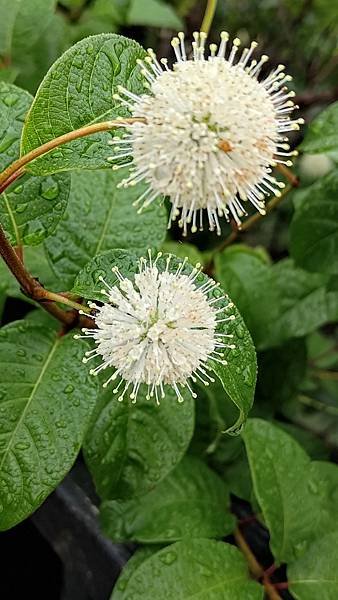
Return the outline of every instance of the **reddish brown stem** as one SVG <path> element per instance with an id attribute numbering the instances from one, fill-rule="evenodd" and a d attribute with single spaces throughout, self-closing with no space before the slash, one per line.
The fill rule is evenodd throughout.
<path id="1" fill-rule="evenodd" d="M 65 311 L 58 306 L 55 302 L 64 301 L 62 297 L 47 290 L 34 278 L 29 273 L 15 251 L 15 249 L 9 243 L 2 227 L 0 224 L 0 253 L 3 259 L 14 276 L 17 280 L 23 293 L 33 300 L 39 303 L 51 315 L 70 328 L 78 321 L 81 327 L 94 327 L 93 320 L 82 314 L 78 319 L 78 314 L 73 311 Z M 81 305 L 82 310 L 87 308 Z M 77 308 L 81 308 L 79 304 Z"/>
<path id="2" fill-rule="evenodd" d="M 24 173 L 24 169 L 19 169 L 19 170 L 15 172 L 4 181 L 0 186 L 0 194 L 4 191 L 16 180 L 21 177 Z"/>

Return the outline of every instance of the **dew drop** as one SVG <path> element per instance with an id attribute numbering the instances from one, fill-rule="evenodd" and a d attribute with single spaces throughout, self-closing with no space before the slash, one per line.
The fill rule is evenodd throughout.
<path id="1" fill-rule="evenodd" d="M 20 203 L 22 204 L 18 204 L 15 209 L 15 212 L 20 214 L 21 213 L 22 213 L 27 209 L 28 203 Z"/>
<path id="2" fill-rule="evenodd" d="M 56 182 L 51 185 L 49 181 L 44 181 L 41 183 L 40 190 L 40 195 L 44 198 L 48 200 L 53 200 L 58 196 L 59 192 L 59 187 L 57 183 Z"/>
<path id="3" fill-rule="evenodd" d="M 25 450 L 29 448 L 30 446 L 31 445 L 27 442 L 19 442 L 15 444 L 15 448 L 19 450 Z"/>
<path id="4" fill-rule="evenodd" d="M 13 94 L 9 94 L 3 98 L 3 102 L 4 102 L 6 106 L 11 107 L 15 105 L 18 101 L 18 96 Z"/>
<path id="5" fill-rule="evenodd" d="M 176 561 L 177 557 L 177 556 L 176 552 L 172 551 L 169 551 L 163 554 L 159 557 L 161 562 L 166 565 L 170 565 Z"/>
<path id="6" fill-rule="evenodd" d="M 69 394 L 73 393 L 74 389 L 74 386 L 70 384 L 68 385 L 64 388 L 64 393 Z"/>

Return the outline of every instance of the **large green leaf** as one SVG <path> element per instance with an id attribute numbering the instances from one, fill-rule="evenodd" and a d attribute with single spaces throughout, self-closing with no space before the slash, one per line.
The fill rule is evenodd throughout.
<path id="1" fill-rule="evenodd" d="M 331 463 L 311 461 L 299 444 L 289 435 L 276 426 L 260 419 L 250 419 L 247 424 L 243 434 L 253 481 L 254 491 L 270 533 L 271 548 L 276 560 L 280 562 L 290 562 L 302 556 L 315 539 L 320 539 L 327 530 L 337 529 L 338 510 L 336 497 L 338 484 L 338 467 Z"/>
<path id="2" fill-rule="evenodd" d="M 271 267 L 263 258 L 260 253 L 243 245 L 231 247 L 216 256 L 215 264 L 216 268 L 216 278 L 220 281 L 222 286 L 236 303 L 239 310 L 258 347 L 263 343 L 266 336 L 267 322 L 275 322 L 279 313 L 279 298 L 277 289 L 273 284 L 273 272 Z"/>
<path id="3" fill-rule="evenodd" d="M 134 498 L 128 501 L 114 501 L 108 500 L 101 506 L 101 521 L 106 534 L 114 541 L 121 541 L 132 540 L 143 543 L 165 543 L 191 537 L 220 538 L 230 533 L 234 527 L 234 520 L 229 510 L 230 499 L 226 486 L 218 476 L 201 461 L 187 455 L 178 466 L 157 486 L 146 495 Z"/>
<path id="4" fill-rule="evenodd" d="M 0 199 L 0 219 L 10 241 L 14 245 L 33 245 L 41 243 L 43 239 L 53 232 L 65 209 L 69 195 L 70 181 L 68 174 L 60 174 L 47 177 L 48 178 L 27 176 L 23 179 L 12 189 L 3 193 Z M 0 170 L 4 169 L 18 157 L 20 150 L 20 139 L 24 118 L 34 98 L 25 91 L 11 84 L 0 82 Z"/>
<path id="5" fill-rule="evenodd" d="M 0 329 L 0 474 L 1 479 L 0 502 L 0 529 L 4 530 L 16 524 L 33 512 L 59 483 L 71 467 L 79 451 L 97 395 L 97 382 L 90 377 L 86 368 L 81 362 L 84 344 L 80 344 L 70 336 L 58 337 L 54 330 L 19 321 Z"/>
<path id="6" fill-rule="evenodd" d="M 319 538 L 315 543 L 311 545 L 306 554 L 288 566 L 288 572 L 289 588 L 294 597 L 298 600 L 336 600 L 338 596 L 338 575 L 337 571 L 338 553 L 338 537 L 337 533 L 328 533 L 324 532 L 323 537 Z"/>
<path id="7" fill-rule="evenodd" d="M 113 94 L 117 91 L 118 85 L 122 85 L 135 93 L 142 93 L 144 80 L 136 61 L 145 56 L 145 51 L 134 41 L 115 34 L 100 34 L 83 39 L 64 53 L 53 65 L 42 82 L 26 120 L 22 138 L 22 153 L 24 154 L 46 142 L 63 134 L 92 123 L 113 119 L 120 115 L 125 116 L 126 112 L 119 102 L 113 99 Z M 103 168 L 109 166 L 107 158 L 111 153 L 107 144 L 111 133 L 99 133 L 64 145 L 31 163 L 27 169 L 38 175 L 68 170 Z"/>
<path id="8" fill-rule="evenodd" d="M 244 246 L 230 248 L 216 258 L 216 276 L 238 307 L 259 349 L 264 349 L 277 346 L 291 338 L 303 336 L 315 330 L 320 326 L 338 318 L 338 292 L 328 290 L 329 276 L 321 273 L 312 274 L 295 266 L 292 260 L 284 259 L 272 266 L 268 265 L 258 253 Z"/>
<path id="9" fill-rule="evenodd" d="M 124 248 L 144 252 L 148 249 L 150 239 L 152 247 L 159 247 L 165 238 L 167 219 L 165 207 L 154 203 L 139 215 L 132 203 L 142 192 L 143 188 L 142 183 L 130 189 L 118 189 L 117 185 L 122 178 L 121 171 L 116 172 L 110 171 L 85 171 L 72 173 L 71 193 L 67 210 L 54 236 L 46 242 L 47 253 L 57 276 L 64 282 L 64 286 L 72 285 L 75 277 L 88 261 L 96 255 L 113 248 Z"/>
<path id="10" fill-rule="evenodd" d="M 131 0 L 129 9 L 127 15 L 127 23 L 130 25 L 141 25 L 159 27 L 171 28 L 175 30 L 180 30 L 183 26 L 182 20 L 177 16 L 173 8 L 167 4 L 162 0 Z"/>
<path id="11" fill-rule="evenodd" d="M 66 208 L 70 189 L 70 175 L 61 173 L 44 177 L 36 177 L 28 176 L 27 181 L 20 183 L 11 191 L 4 192 L 0 200 L 0 220 L 7 234 L 9 241 L 14 245 L 38 245 L 47 237 L 53 233 Z"/>
<path id="12" fill-rule="evenodd" d="M 290 252 L 296 263 L 301 267 L 309 271 L 332 274 L 338 274 L 338 205 L 337 201 L 338 191 L 338 170 L 335 170 L 305 189 L 297 192 L 294 198 L 296 210 L 292 220 L 291 227 Z M 337 152 L 338 150 L 338 134 L 337 136 Z"/>
<path id="13" fill-rule="evenodd" d="M 249 575 L 246 562 L 239 550 L 231 545 L 211 540 L 201 539 L 195 539 L 188 541 L 181 541 L 163 549 L 143 561 L 140 566 L 136 568 L 126 584 L 124 591 L 119 590 L 119 583 L 117 583 L 118 596 L 113 592 L 111 600 L 125 600 L 133 598 L 140 600 L 158 599 L 162 598 L 168 600 L 186 600 L 200 598 L 204 600 L 263 600 L 263 586 L 249 579 Z"/>
<path id="14" fill-rule="evenodd" d="M 120 403 L 110 389 L 101 394 L 93 414 L 92 420 L 84 446 L 85 458 L 94 480 L 99 495 L 103 498 L 128 498 L 147 492 L 166 476 L 183 457 L 192 436 L 194 424 L 194 403 L 191 397 L 185 395 L 185 402 L 178 405 L 175 392 L 168 387 L 165 398 L 158 407 L 152 399 L 146 399 L 146 389 L 140 389 L 135 405 L 126 400 Z"/>
<path id="15" fill-rule="evenodd" d="M 236 405 L 239 415 L 236 422 L 226 431 L 237 434 L 252 405 L 256 381 L 256 355 L 252 340 L 240 314 L 234 306 L 231 311 L 235 319 L 219 325 L 218 331 L 233 335 L 232 344 L 236 345 L 234 349 L 227 348 L 223 350 L 224 357 L 229 364 L 225 365 L 211 361 L 210 366 L 220 380 L 231 401 Z M 138 270 L 138 257 L 127 251 L 113 250 L 97 256 L 91 261 L 86 266 L 79 274 L 74 284 L 73 291 L 81 296 L 103 301 L 106 297 L 102 293 L 102 284 L 99 277 L 103 276 L 114 286 L 117 282 L 117 277 L 111 273 L 112 266 L 116 265 L 125 276 L 132 279 Z M 167 262 L 167 255 L 163 255 L 157 262 L 157 267 L 164 272 Z M 170 271 L 175 272 L 182 261 L 173 256 L 170 265 Z M 202 273 L 196 279 L 197 285 L 202 285 L 210 279 Z M 189 275 L 193 268 L 188 262 L 182 270 L 183 274 Z M 211 292 L 211 297 L 220 297 L 224 295 L 219 288 Z M 227 299 L 218 301 L 217 308 L 226 307 L 228 303 Z"/>
<path id="16" fill-rule="evenodd" d="M 19 56 L 30 50 L 31 46 L 37 41 L 43 30 L 47 26 L 50 19 L 52 18 L 53 10 L 56 4 L 56 0 L 0 0 L 0 55 L 10 57 L 15 64 Z"/>
<path id="17" fill-rule="evenodd" d="M 38 39 L 35 43 L 30 45 L 29 52 L 19 49 L 15 54 L 15 63 L 18 68 L 18 73 L 15 81 L 17 85 L 29 91 L 35 95 L 37 89 L 40 84 L 43 77 L 51 66 L 70 45 L 70 36 L 74 29 L 75 24 L 70 24 L 69 20 L 65 18 L 64 14 L 59 10 L 52 15 L 52 17 L 42 29 L 38 28 L 40 34 Z"/>
<path id="18" fill-rule="evenodd" d="M 301 147 L 305 152 L 316 153 L 333 152 L 336 156 L 338 152 L 338 101 L 328 107 L 313 120 L 309 127 Z"/>
<path id="19" fill-rule="evenodd" d="M 312 274 L 295 267 L 292 260 L 285 259 L 273 266 L 273 284 L 276 288 L 280 299 L 280 311 L 277 320 L 268 324 L 266 337 L 264 341 L 264 347 L 275 346 L 293 337 L 301 337 L 314 331 L 323 324 L 334 321 L 338 318 L 338 291 L 329 291 L 328 284 L 328 276 L 320 274 Z"/>

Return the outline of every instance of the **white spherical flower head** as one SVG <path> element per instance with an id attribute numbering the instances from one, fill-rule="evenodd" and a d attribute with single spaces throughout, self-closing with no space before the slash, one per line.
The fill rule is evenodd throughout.
<path id="1" fill-rule="evenodd" d="M 183 32 L 172 41 L 177 60 L 170 71 L 165 59 L 158 61 L 153 51 L 140 63 L 151 95 L 137 96 L 122 87 L 115 97 L 128 107 L 133 117 L 140 117 L 144 121 L 121 125 L 130 129 L 122 138 L 113 140 L 111 144 L 116 146 L 114 155 L 107 160 L 113 161 L 127 159 L 125 163 L 113 166 L 118 169 L 129 164 L 132 172 L 120 185 L 127 186 L 143 181 L 147 187 L 135 204 L 141 208 L 146 207 L 161 195 L 169 196 L 172 204 L 169 225 L 180 214 L 179 223 L 187 234 L 188 224 L 193 232 L 202 227 L 202 210 L 206 209 L 210 228 L 220 234 L 219 217 L 233 218 L 239 227 L 241 217 L 246 214 L 244 205 L 248 200 L 260 213 L 265 214 L 265 197 L 271 193 L 278 195 L 284 185 L 271 175 L 271 167 L 278 163 L 292 164 L 289 157 L 296 153 L 290 151 L 285 132 L 298 128 L 303 119 L 291 120 L 290 115 L 295 107 L 291 99 L 295 95 L 284 86 L 292 78 L 284 74 L 284 65 L 279 65 L 264 79 L 259 80 L 260 70 L 268 58 L 264 55 L 258 60 L 252 58 L 256 43 L 239 53 L 240 39 L 235 39 L 229 53 L 227 51 L 228 33 L 222 32 L 220 46 L 211 43 L 209 57 L 205 56 L 205 33 L 194 34 L 192 60 L 187 58 Z"/>
<path id="2" fill-rule="evenodd" d="M 112 367 L 114 371 L 103 386 L 120 378 L 119 384 L 112 390 L 119 395 L 118 400 L 123 399 L 129 389 L 130 399 L 135 402 L 141 384 L 148 385 L 148 397 L 155 396 L 158 404 L 165 394 L 165 385 L 170 385 L 175 391 L 179 401 L 183 400 L 181 389 L 185 387 L 195 396 L 190 383 L 199 380 L 208 385 L 213 379 L 210 373 L 212 360 L 224 364 L 224 349 L 235 347 L 231 343 L 232 334 L 224 332 L 227 322 L 235 318 L 231 311 L 233 304 L 215 288 L 219 286 L 212 280 L 204 278 L 202 284 L 197 284 L 201 270 L 200 264 L 184 275 L 186 260 L 170 273 L 171 255 L 166 259 L 162 273 L 157 264 L 161 254 L 153 261 L 149 253 L 149 260 L 141 259 L 133 281 L 124 277 L 115 266 L 112 270 L 118 280 L 118 285 L 111 286 L 101 278 L 105 285 L 103 292 L 109 300 L 101 306 L 90 304 L 95 310 L 94 320 L 97 329 L 83 329 L 84 337 L 93 337 L 97 348 L 88 352 L 84 362 L 96 357 L 102 357 L 102 363 L 90 372 L 95 375 L 108 367 Z"/>

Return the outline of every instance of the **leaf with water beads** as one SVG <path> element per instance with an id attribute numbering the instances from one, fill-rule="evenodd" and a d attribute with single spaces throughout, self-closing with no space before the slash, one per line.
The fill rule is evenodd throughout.
<path id="1" fill-rule="evenodd" d="M 204 464 L 201 460 L 186 455 L 173 471 L 157 486 L 144 496 L 125 501 L 113 501 L 109 499 L 101 505 L 101 522 L 107 535 L 114 541 L 124 541 L 131 540 L 143 543 L 167 543 L 190 537 L 221 538 L 231 533 L 234 528 L 234 519 L 230 512 L 230 502 L 228 490 L 221 478 Z"/>
<path id="2" fill-rule="evenodd" d="M 338 467 L 332 463 L 321 461 L 311 461 L 307 454 L 293 438 L 274 424 L 258 419 L 249 419 L 243 433 L 255 494 L 270 534 L 270 543 L 275 559 L 280 562 L 291 562 L 306 554 L 312 543 L 322 537 L 325 531 L 337 529 L 337 509 Z"/>
<path id="3" fill-rule="evenodd" d="M 0 530 L 8 529 L 30 515 L 54 489 L 70 469 L 79 451 L 97 395 L 97 382 L 88 376 L 88 370 L 80 363 L 80 356 L 84 349 L 69 336 L 57 337 L 55 330 L 25 322 L 19 321 L 0 329 L 1 352 L 0 389 Z"/>
<path id="4" fill-rule="evenodd" d="M 111 600 L 149 600 L 149 598 L 164 598 L 168 600 L 186 600 L 197 597 L 207 600 L 234 600 L 234 598 L 245 598 L 245 600 L 263 600 L 264 588 L 258 583 L 250 579 L 246 562 L 240 551 L 230 544 L 204 539 L 193 539 L 189 541 L 180 541 L 165 548 L 147 558 L 136 567 L 126 581 L 123 581 L 123 589 L 119 589 L 119 580 L 116 585 L 117 592 L 113 592 Z"/>
<path id="5" fill-rule="evenodd" d="M 80 41 L 65 52 L 52 66 L 41 83 L 25 123 L 22 138 L 22 153 L 25 154 L 44 143 L 69 132 L 94 123 L 128 116 L 129 112 L 112 98 L 119 84 L 123 85 L 135 93 L 143 93 L 145 90 L 139 68 L 136 61 L 145 55 L 143 48 L 136 42 L 120 35 L 110 33 L 91 36 Z M 30 172 L 39 175 L 69 170 L 105 168 L 110 167 L 107 157 L 109 153 L 107 142 L 112 138 L 110 133 L 102 132 L 65 144 L 33 162 L 27 167 Z"/>
<path id="6" fill-rule="evenodd" d="M 46 178 L 27 175 L 19 180 L 19 184 L 2 193 L 0 204 L 0 220 L 10 242 L 14 245 L 35 245 L 40 243 L 54 231 L 63 214 L 66 207 L 70 188 L 70 179 L 68 174 L 56 174 Z M 0 81 L 0 170 L 4 169 L 19 155 L 21 131 L 26 114 L 33 100 L 30 94 L 14 85 Z"/>
<path id="7" fill-rule="evenodd" d="M 146 399 L 146 386 L 139 391 L 137 403 L 133 404 L 127 399 L 123 402 L 119 402 L 109 389 L 100 393 L 84 444 L 85 459 L 93 478 L 97 491 L 102 499 L 129 499 L 148 492 L 164 478 L 182 459 L 190 442 L 194 428 L 194 401 L 189 394 L 184 394 L 185 401 L 178 406 L 175 401 L 175 393 L 168 387 L 165 398 L 158 407 L 152 399 Z"/>

